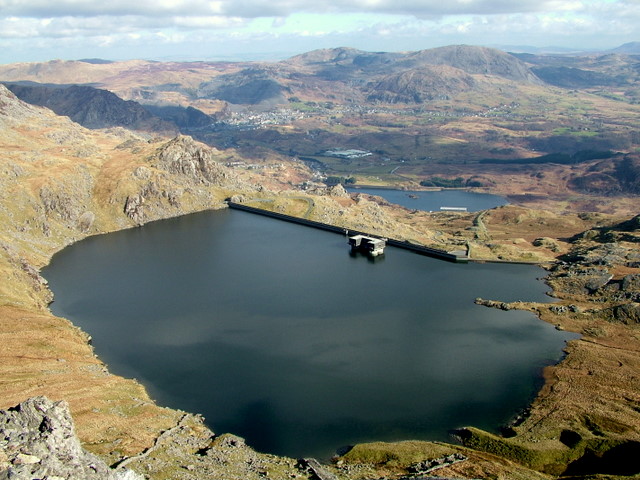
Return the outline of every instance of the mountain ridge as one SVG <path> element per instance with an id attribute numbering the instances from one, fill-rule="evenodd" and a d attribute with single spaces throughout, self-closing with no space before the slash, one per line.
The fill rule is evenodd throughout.
<path id="1" fill-rule="evenodd" d="M 340 87 L 346 96 L 363 95 L 358 89 L 358 84 L 374 84 L 377 79 L 415 68 L 423 68 L 427 66 L 447 66 L 456 68 L 468 74 L 494 76 L 525 84 L 542 84 L 520 59 L 499 50 L 473 46 L 460 45 L 412 52 L 370 52 L 344 47 L 312 51 L 278 62 L 248 62 L 226 63 L 223 70 L 219 63 L 198 62 L 185 64 L 184 78 L 191 76 L 199 69 L 212 74 L 208 80 L 204 80 L 195 88 L 189 87 L 191 99 L 216 99 L 231 103 L 248 105 L 286 103 L 286 95 L 299 95 L 309 83 L 309 89 L 320 88 L 324 96 L 330 96 L 332 88 L 321 83 L 338 81 L 350 84 Z M 97 87 L 104 87 L 118 93 L 117 89 L 107 87 L 108 83 L 117 84 L 117 78 L 124 75 L 129 71 L 160 70 L 163 66 L 157 62 L 132 61 L 119 63 L 97 62 L 90 63 L 54 61 L 42 64 L 18 64 L 11 66 L 0 66 L 0 81 L 11 82 L 31 80 L 40 83 L 89 83 Z M 175 85 L 158 83 L 155 87 L 149 84 L 145 88 L 150 88 L 156 93 L 179 88 Z M 71 77 L 75 77 L 75 82 L 67 82 Z M 168 69 L 174 64 L 165 64 Z"/>
<path id="2" fill-rule="evenodd" d="M 176 127 L 155 116 L 145 109 L 137 102 L 124 100 L 108 90 L 76 85 L 56 87 L 31 85 L 5 84 L 6 87 L 22 100 L 28 103 L 49 108 L 59 115 L 65 116 L 87 128 L 94 129 L 122 126 L 134 130 L 157 132 L 169 135 L 178 133 Z"/>

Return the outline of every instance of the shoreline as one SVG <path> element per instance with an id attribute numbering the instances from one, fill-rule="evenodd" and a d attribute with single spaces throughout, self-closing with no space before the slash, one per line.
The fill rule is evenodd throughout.
<path id="1" fill-rule="evenodd" d="M 538 391 L 534 396 L 527 410 L 531 411 L 537 404 L 546 402 L 550 399 L 550 395 L 558 381 L 556 373 L 556 369 L 569 360 L 571 355 L 571 351 L 567 351 L 561 360 L 553 365 L 544 367 L 542 374 L 542 385 Z M 62 246 L 51 253 L 48 258 L 50 262 L 54 255 L 68 246 L 90 236 L 84 236 Z M 537 309 L 529 307 L 523 309 L 531 311 L 536 314 L 539 320 L 550 323 L 548 318 L 544 318 L 539 310 L 540 306 L 538 304 Z M 55 316 L 47 306 L 43 314 L 54 320 L 67 321 Z M 97 364 L 102 366 L 107 376 L 120 378 L 108 372 L 108 368 L 103 362 L 96 358 Z M 69 329 L 73 331 L 78 331 L 87 338 L 88 335 L 69 322 Z M 137 388 L 144 390 L 143 386 L 134 380 L 128 379 L 121 379 L 127 382 L 133 382 Z M 165 410 L 166 409 L 155 404 L 154 400 L 148 399 L 148 401 L 156 407 Z M 87 348 L 91 350 L 90 340 L 85 338 Z M 96 235 L 100 235 L 111 232 L 106 231 L 96 233 Z M 526 422 L 530 417 L 531 413 L 524 421 Z M 46 290 L 50 292 L 48 288 L 45 283 Z M 502 426 L 495 426 L 498 429 Z M 541 264 L 537 261 L 536 264 Z"/>
<path id="2" fill-rule="evenodd" d="M 548 480 L 548 476 L 532 471 L 559 471 L 592 452 L 604 455 L 609 448 L 640 445 L 640 337 L 634 334 L 634 305 L 614 301 L 621 293 L 631 299 L 640 289 L 629 275 L 640 272 L 639 267 L 605 266 L 598 258 L 621 258 L 622 246 L 637 254 L 638 236 L 627 240 L 640 226 L 640 220 L 614 232 L 603 229 L 613 221 L 598 213 L 579 216 L 571 213 L 592 206 L 611 215 L 637 213 L 637 197 L 609 200 L 595 196 L 549 197 L 534 210 L 517 207 L 493 209 L 478 229 L 470 215 L 429 216 L 407 211 L 395 212 L 365 198 L 355 201 L 337 189 L 312 196 L 314 202 L 281 199 L 306 176 L 299 172 L 234 170 L 223 166 L 238 157 L 235 152 L 212 149 L 181 135 L 171 140 L 143 138 L 119 128 L 112 131 L 88 130 L 47 110 L 22 103 L 0 85 L 0 123 L 6 132 L 1 141 L 6 167 L 0 176 L 0 191 L 6 192 L 0 204 L 0 274 L 9 281 L 0 283 L 0 337 L 3 359 L 0 363 L 0 407 L 13 407 L 28 397 L 43 395 L 68 402 L 84 445 L 112 463 L 148 449 L 166 431 L 178 424 L 182 413 L 157 406 L 138 382 L 113 375 L 94 353 L 88 335 L 67 320 L 53 315 L 49 308 L 50 291 L 38 270 L 67 245 L 88 237 L 142 225 L 148 222 L 206 210 L 239 191 L 248 197 L 276 195 L 275 209 L 332 223 L 341 223 L 426 245 L 463 245 L 471 238 L 478 257 L 548 259 L 571 254 L 571 265 L 552 264 L 549 283 L 559 302 L 535 307 L 540 320 L 586 336 L 570 344 L 566 358 L 547 372 L 547 381 L 532 403 L 530 418 L 517 428 L 517 436 L 506 440 L 470 428 L 468 453 L 474 460 L 455 465 L 449 477 L 498 477 L 506 471 L 527 471 L 520 478 Z M 188 429 L 177 431 L 181 439 L 163 451 L 167 458 L 154 465 L 149 458 L 135 466 L 151 477 L 200 479 L 208 469 L 207 460 L 225 459 L 213 478 L 261 479 L 267 471 L 272 479 L 290 479 L 299 474 L 290 464 L 281 468 L 280 459 L 247 451 L 240 439 L 217 435 L 194 420 Z M 360 480 L 361 466 L 372 462 L 384 469 L 394 452 L 407 446 L 403 445 L 384 446 L 385 455 L 360 455 L 357 469 L 334 467 L 341 480 Z M 533 246 L 539 236 L 555 238 L 580 237 L 589 245 L 565 241 Z M 523 184 L 505 178 L 496 194 L 506 196 Z M 424 457 L 430 449 L 422 443 L 412 455 Z M 600 249 L 593 265 L 589 248 Z M 368 478 L 380 478 L 387 474 L 375 471 Z M 164 467 L 175 474 L 159 475 Z"/>
<path id="3" fill-rule="evenodd" d="M 32 396 L 44 395 L 69 402 L 76 421 L 77 430 L 86 446 L 112 463 L 139 453 L 152 445 L 162 432 L 176 425 L 182 413 L 156 405 L 137 381 L 111 374 L 104 363 L 94 355 L 87 335 L 67 320 L 54 316 L 49 308 L 50 292 L 38 269 L 48 263 L 56 253 L 73 243 L 85 238 L 134 227 L 147 222 L 223 207 L 222 200 L 232 191 L 244 191 L 215 185 L 203 186 L 202 180 L 186 180 L 162 170 L 151 170 L 149 159 L 143 163 L 131 162 L 122 167 L 133 183 L 122 186 L 83 181 L 84 192 L 74 183 L 80 175 L 65 176 L 58 196 L 67 203 L 52 203 L 58 210 L 47 210 L 43 220 L 31 212 L 17 214 L 10 210 L 5 224 L 8 232 L 1 239 L 0 272 L 15 281 L 1 285 L 0 334 L 4 346 L 6 362 L 0 365 L 1 407 L 11 407 Z M 564 361 L 548 370 L 544 385 L 532 401 L 530 418 L 517 428 L 525 446 L 513 447 L 515 440 L 498 438 L 473 430 L 471 447 L 476 456 L 484 450 L 511 452 L 530 452 L 543 447 L 555 452 L 566 448 L 553 432 L 539 429 L 560 425 L 573 430 L 571 417 L 562 412 L 574 409 L 575 398 L 563 396 L 567 387 L 575 384 L 575 370 L 583 371 L 584 365 L 606 361 L 595 345 L 581 340 L 578 346 L 571 346 Z M 398 218 L 390 218 L 375 202 L 363 201 L 349 206 L 361 222 L 370 222 L 375 232 L 380 224 L 394 231 L 402 225 Z M 337 218 L 349 199 L 338 196 L 333 198 L 315 197 L 314 218 Z M 569 314 L 563 317 L 550 311 L 548 306 L 538 306 L 539 319 L 578 333 L 585 328 Z M 96 221 L 86 229 L 68 211 L 84 212 L 88 207 L 93 209 Z M 43 202 L 38 190 L 17 192 L 24 201 L 39 205 Z M 624 328 L 603 323 L 587 327 L 595 332 L 625 332 Z M 171 199 L 175 184 L 184 189 L 180 205 Z M 205 443 L 216 437 L 201 425 L 198 429 Z M 139 200 L 139 208 L 126 209 L 132 198 Z M 399 229 L 404 238 L 411 238 L 415 231 Z M 538 469 L 545 468 L 545 457 L 532 465 Z M 598 377 L 598 385 L 607 384 L 607 376 Z M 591 438 L 589 432 L 580 430 L 580 438 Z M 67 183 L 72 184 L 74 197 L 66 191 Z M 145 144 L 151 153 L 157 150 L 157 145 Z M 589 385 L 578 389 L 596 391 L 596 387 Z M 257 195 L 256 190 L 246 189 L 247 196 Z M 516 455 L 511 460 L 531 462 Z M 301 202 L 303 211 L 309 209 L 308 202 Z M 96 178 L 105 173 L 97 167 Z M 559 298 L 562 293 L 550 284 Z M 417 217 L 409 217 L 405 222 L 414 222 Z M 572 301 L 571 296 L 561 302 L 565 304 Z M 585 415 L 580 409 L 576 415 Z"/>
<path id="4" fill-rule="evenodd" d="M 491 430 L 492 431 L 499 431 L 501 426 L 503 426 L 502 422 L 501 424 L 492 425 Z M 211 415 L 211 417 L 214 423 L 211 426 L 212 429 L 214 425 L 215 427 L 215 416 Z M 538 385 L 538 381 L 536 379 L 535 385 Z M 536 393 L 539 389 L 540 388 L 535 388 Z M 540 319 L 538 318 L 537 317 L 536 321 Z M 163 406 L 165 405 L 161 404 L 159 405 Z M 536 395 L 534 392 L 534 396 Z M 234 433 L 236 432 L 231 431 Z M 206 416 L 209 417 L 209 415 Z M 194 413 L 196 412 L 191 412 Z M 437 437 L 440 438 L 442 437 Z"/>

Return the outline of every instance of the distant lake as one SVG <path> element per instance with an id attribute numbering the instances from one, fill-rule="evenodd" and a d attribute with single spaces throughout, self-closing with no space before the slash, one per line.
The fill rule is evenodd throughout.
<path id="1" fill-rule="evenodd" d="M 348 188 L 348 191 L 354 193 L 363 193 L 380 196 L 392 203 L 400 205 L 410 209 L 429 211 L 440 211 L 440 207 L 465 207 L 470 212 L 489 209 L 508 204 L 508 200 L 498 195 L 479 193 L 462 190 L 415 191 L 375 188 Z"/>
<path id="2" fill-rule="evenodd" d="M 546 301 L 543 269 L 525 265 L 452 264 L 390 247 L 376 261 L 350 253 L 344 236 L 238 211 L 222 210 L 151 223 L 139 228 L 89 238 L 59 252 L 43 273 L 55 295 L 52 311 L 72 321 L 92 336 L 95 350 L 113 373 L 140 380 L 159 404 L 203 414 L 209 426 L 218 434 L 229 432 L 245 437 L 249 445 L 268 453 L 329 458 L 337 448 L 358 442 L 412 439 L 448 440 L 448 430 L 468 424 L 494 431 L 532 400 L 542 383 L 541 369 L 560 360 L 565 341 L 575 335 L 557 331 L 528 312 L 495 310 L 473 304 L 475 296 L 503 301 L 525 300 Z"/>

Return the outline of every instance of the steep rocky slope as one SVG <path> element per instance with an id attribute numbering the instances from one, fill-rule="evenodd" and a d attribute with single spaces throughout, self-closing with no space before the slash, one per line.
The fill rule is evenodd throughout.
<path id="1" fill-rule="evenodd" d="M 40 85 L 6 84 L 8 88 L 20 99 L 31 104 L 47 107 L 59 115 L 68 117 L 75 122 L 87 128 L 94 129 L 119 126 L 134 130 L 162 133 L 166 135 L 177 134 L 177 127 L 153 115 L 136 102 L 123 100 L 111 92 L 86 86 L 49 87 Z"/>
<path id="2" fill-rule="evenodd" d="M 230 171 L 219 172 L 218 160 L 232 158 L 233 154 L 206 149 L 185 138 L 178 138 L 170 144 L 149 142 L 124 131 L 115 130 L 108 134 L 89 131 L 45 109 L 30 106 L 20 101 L 4 88 L 0 86 L 0 149 L 3 153 L 0 174 L 0 216 L 3 228 L 0 234 L 0 270 L 6 280 L 0 286 L 0 318 L 4 360 L 1 366 L 2 406 L 15 405 L 29 395 L 40 393 L 67 400 L 80 421 L 79 433 L 85 442 L 92 443 L 100 452 L 127 452 L 138 449 L 152 438 L 157 430 L 171 425 L 179 414 L 152 405 L 141 385 L 108 374 L 87 343 L 87 336 L 75 329 L 65 320 L 52 317 L 46 308 L 52 297 L 38 271 L 57 250 L 88 235 L 107 232 L 190 212 L 219 207 L 229 192 L 239 190 L 250 192 L 256 188 Z"/>

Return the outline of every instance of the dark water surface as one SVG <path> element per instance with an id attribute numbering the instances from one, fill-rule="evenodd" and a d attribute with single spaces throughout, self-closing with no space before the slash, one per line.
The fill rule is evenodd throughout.
<path id="1" fill-rule="evenodd" d="M 241 212 L 229 210 L 196 214 L 85 240 L 58 253 L 44 272 L 56 297 L 51 309 L 91 334 L 96 351 L 114 373 L 139 379 L 160 404 L 203 414 L 216 433 L 231 432 L 246 438 L 248 443 L 262 451 L 299 457 L 310 455 L 326 458 L 343 445 L 372 440 L 447 439 L 447 430 L 469 424 L 493 431 L 529 402 L 541 384 L 541 368 L 560 359 L 565 339 L 572 338 L 526 312 L 506 312 L 474 305 L 474 297 L 503 300 L 546 300 L 541 268 L 520 265 L 454 264 L 387 247 L 385 256 L 372 261 L 362 256 L 351 256 L 344 236 Z"/>
<path id="2" fill-rule="evenodd" d="M 469 212 L 489 209 L 508 204 L 508 200 L 498 195 L 479 193 L 462 190 L 418 191 L 410 191 L 390 189 L 372 188 L 349 188 L 348 191 L 355 193 L 365 193 L 382 197 L 391 202 L 412 209 L 428 211 L 440 211 L 440 207 L 466 207 Z"/>

